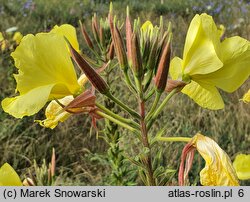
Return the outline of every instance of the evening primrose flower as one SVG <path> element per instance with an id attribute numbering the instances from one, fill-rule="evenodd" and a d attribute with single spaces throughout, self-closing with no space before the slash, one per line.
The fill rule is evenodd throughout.
<path id="1" fill-rule="evenodd" d="M 238 154 L 235 159 L 233 163 L 233 165 L 236 171 L 237 175 L 240 180 L 246 180 L 250 179 L 250 154 L 246 155 L 248 154 Z"/>
<path id="2" fill-rule="evenodd" d="M 5 163 L 0 169 L 0 186 L 22 186 L 22 183 L 18 175 L 14 169 L 7 163 Z"/>
<path id="3" fill-rule="evenodd" d="M 217 88 L 219 88 L 227 92 L 232 92 L 239 88 L 250 75 L 250 42 L 238 36 L 227 38 L 224 41 L 220 42 L 220 36 L 221 32 L 217 28 L 211 16 L 205 14 L 201 14 L 194 17 L 189 27 L 184 48 L 183 59 L 176 57 L 172 59 L 170 67 L 170 74 L 173 80 L 181 80 L 187 84 L 182 90 L 181 92 L 189 96 L 198 104 L 202 107 L 215 110 L 224 108 L 224 103 L 220 94 Z"/>
<path id="4" fill-rule="evenodd" d="M 74 66 L 71 60 L 67 44 L 62 34 L 57 34 L 53 32 L 48 33 L 39 33 L 35 35 L 29 34 L 23 38 L 20 44 L 11 55 L 14 59 L 15 65 L 18 69 L 18 74 L 14 75 L 17 85 L 16 91 L 20 92 L 18 96 L 4 99 L 1 104 L 4 111 L 17 118 L 21 118 L 24 116 L 30 116 L 38 112 L 46 103 L 48 101 L 55 99 L 59 99 L 68 96 L 76 96 L 82 91 L 80 86 L 77 81 L 76 73 L 74 69 Z M 63 35 L 67 37 L 67 32 Z"/>
<path id="5" fill-rule="evenodd" d="M 184 176 L 183 171 L 184 163 L 185 159 L 191 151 L 192 152 L 196 148 L 205 161 L 205 167 L 201 170 L 200 175 L 200 181 L 202 185 L 207 186 L 238 186 L 239 184 L 236 173 L 234 169 L 231 161 L 226 152 L 222 150 L 216 142 L 210 138 L 198 133 L 192 139 L 186 146 L 183 150 L 182 155 L 182 159 L 179 172 L 179 181 L 180 185 L 184 185 Z M 188 167 L 188 172 L 191 167 L 192 160 L 185 165 Z"/>

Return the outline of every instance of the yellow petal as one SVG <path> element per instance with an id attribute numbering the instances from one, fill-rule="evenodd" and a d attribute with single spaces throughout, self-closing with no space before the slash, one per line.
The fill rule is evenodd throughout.
<path id="1" fill-rule="evenodd" d="M 13 38 L 13 40 L 17 43 L 15 44 L 19 44 L 21 41 L 23 37 L 23 35 L 19 32 L 15 32 Z"/>
<path id="2" fill-rule="evenodd" d="M 169 72 L 172 79 L 175 80 L 182 79 L 182 59 L 178 57 L 175 57 L 171 60 Z"/>
<path id="3" fill-rule="evenodd" d="M 222 42 L 221 47 L 221 53 L 220 57 L 224 64 L 222 68 L 215 72 L 211 73 L 207 75 L 199 75 L 199 79 L 204 81 L 205 80 L 213 85 L 215 85 L 223 90 L 228 92 L 232 92 L 239 88 L 250 76 L 250 42 L 240 37 L 237 36 L 229 38 Z"/>
<path id="4" fill-rule="evenodd" d="M 18 73 L 20 74 L 14 76 L 17 82 L 17 89 L 21 94 L 26 93 L 30 90 L 34 88 L 50 84 L 60 84 L 62 88 L 58 89 L 51 93 L 55 95 L 55 98 L 60 98 L 68 95 L 75 94 L 80 88 L 77 82 L 76 74 L 71 60 L 70 55 L 65 44 L 64 38 L 56 34 L 50 33 L 40 33 L 35 36 L 30 34 L 24 37 L 19 45 L 16 49 L 11 55 L 15 61 L 15 66 L 19 69 Z M 56 96 L 58 94 L 60 96 Z"/>
<path id="5" fill-rule="evenodd" d="M 182 90 L 181 92 L 187 95 L 191 98 L 199 105 L 204 108 L 210 109 L 212 110 L 216 110 L 224 108 L 224 103 L 222 99 L 220 94 L 216 88 L 216 87 L 203 84 L 203 86 L 202 86 L 194 81 L 191 81 L 191 83 L 187 84 Z"/>
<path id="6" fill-rule="evenodd" d="M 5 163 L 0 169 L 0 186 L 22 186 L 22 183 L 19 177 L 13 168 L 7 163 Z"/>
<path id="7" fill-rule="evenodd" d="M 204 136 L 200 134 L 196 134 L 198 135 L 195 135 L 192 141 L 193 145 L 195 146 L 200 154 L 204 159 L 206 164 L 205 163 L 205 168 L 200 172 L 200 176 L 201 184 L 205 186 L 238 186 L 239 184 L 236 173 L 234 169 L 231 161 L 227 154 L 221 149 L 215 141 L 208 137 Z"/>
<path id="8" fill-rule="evenodd" d="M 42 107 L 46 104 L 47 100 L 48 101 L 51 90 L 54 86 L 55 85 L 46 85 L 48 86 L 43 86 L 35 88 L 24 94 L 13 98 L 5 98 L 1 103 L 3 110 L 13 116 L 17 118 L 21 118 L 25 116 L 29 116 L 33 115 L 43 108 Z"/>
<path id="9" fill-rule="evenodd" d="M 42 120 L 36 120 L 40 125 L 44 127 L 53 129 L 57 126 L 59 122 L 63 122 L 69 118 L 72 114 L 69 113 L 61 109 L 63 108 L 55 101 L 51 101 L 47 107 L 45 111 L 45 113 L 46 119 L 41 121 Z M 72 101 L 73 101 L 74 97 L 72 96 L 67 96 L 63 98 L 58 100 L 60 103 L 66 106 L 67 105 Z M 82 90 L 84 90 L 84 86 L 88 80 L 88 79 L 85 74 L 83 74 L 79 77 L 78 81 L 79 85 L 83 87 Z"/>
<path id="10" fill-rule="evenodd" d="M 219 36 L 222 37 L 224 36 L 226 29 L 224 25 L 222 24 L 220 24 L 218 28 Z"/>
<path id="11" fill-rule="evenodd" d="M 28 116 L 38 112 L 46 103 L 48 100 L 57 99 L 70 95 L 77 95 L 81 88 L 77 81 L 76 74 L 64 39 L 62 36 L 52 33 L 40 33 L 35 36 L 30 34 L 24 37 L 19 45 L 11 55 L 15 59 L 15 64 L 18 69 L 18 74 L 14 75 L 17 83 L 17 90 L 20 94 L 18 97 L 3 99 L 2 104 L 4 111 L 18 118 L 22 118 L 24 116 Z"/>
<path id="12" fill-rule="evenodd" d="M 245 93 L 242 99 L 245 103 L 250 103 L 250 88 L 247 93 Z"/>
<path id="13" fill-rule="evenodd" d="M 223 64 L 219 58 L 218 59 L 217 53 L 219 50 L 220 41 L 220 37 L 216 26 L 214 22 L 212 17 L 206 14 L 196 15 L 193 19 L 189 27 L 187 35 L 184 49 L 183 60 L 183 70 L 184 74 L 187 74 L 191 76 L 197 74 L 205 74 L 213 72 L 221 68 Z"/>
<path id="14" fill-rule="evenodd" d="M 40 125 L 44 127 L 53 129 L 57 126 L 59 122 L 63 122 L 71 116 L 71 114 L 63 110 L 61 106 L 55 101 L 54 100 L 50 102 L 45 111 L 46 119 L 42 121 L 38 120 L 37 121 Z M 73 96 L 67 96 L 63 98 L 58 100 L 60 103 L 64 105 L 68 105 L 74 98 Z"/>
<path id="15" fill-rule="evenodd" d="M 250 179 L 250 155 L 244 154 L 238 154 L 235 159 L 233 163 L 233 165 L 236 171 L 237 175 L 240 180 L 246 180 Z"/>
<path id="16" fill-rule="evenodd" d="M 51 31 L 51 33 L 56 33 L 66 37 L 69 41 L 70 43 L 76 51 L 80 52 L 79 50 L 79 46 L 78 42 L 75 28 L 71 25 L 67 24 L 62 24 L 64 25 L 58 26 L 56 25 Z"/>

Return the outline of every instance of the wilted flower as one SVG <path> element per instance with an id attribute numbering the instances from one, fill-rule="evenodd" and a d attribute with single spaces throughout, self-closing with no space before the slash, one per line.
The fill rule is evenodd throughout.
<path id="1" fill-rule="evenodd" d="M 226 152 L 222 150 L 216 142 L 210 138 L 202 135 L 198 133 L 192 139 L 183 150 L 182 155 L 181 163 L 179 173 L 179 181 L 180 185 L 184 185 L 185 177 L 187 177 L 188 171 L 190 170 L 192 162 L 192 153 L 196 148 L 205 161 L 205 168 L 202 169 L 200 173 L 200 180 L 202 185 L 207 186 L 235 186 L 239 185 L 236 173 L 234 169 L 230 159 L 226 153 Z M 187 157 L 189 157 L 186 162 L 185 175 L 184 172 L 184 163 Z"/>
<path id="2" fill-rule="evenodd" d="M 0 186 L 22 186 L 22 183 L 18 175 L 14 169 L 7 163 L 5 163 L 0 169 Z"/>
<path id="3" fill-rule="evenodd" d="M 59 122 L 63 122 L 69 118 L 72 115 L 73 111 L 72 113 L 68 112 L 64 109 L 64 106 L 68 106 L 75 98 L 71 95 L 70 95 L 56 101 L 54 100 L 50 102 L 45 111 L 45 113 L 46 119 L 41 121 L 42 120 L 36 120 L 40 125 L 44 127 L 53 129 L 57 126 Z M 80 86 L 84 86 L 87 81 L 88 81 L 86 76 L 83 74 L 78 80 L 78 82 Z"/>
<path id="4" fill-rule="evenodd" d="M 22 40 L 20 44 L 11 55 L 15 59 L 15 64 L 18 69 L 18 74 L 14 75 L 17 85 L 18 96 L 11 98 L 5 98 L 1 103 L 4 111 L 17 118 L 21 118 L 24 116 L 29 116 L 38 112 L 46 103 L 48 101 L 62 98 L 66 96 L 76 96 L 82 91 L 80 86 L 77 81 L 76 73 L 70 57 L 67 44 L 62 35 L 72 39 L 72 41 L 76 41 L 72 34 L 73 27 L 69 28 L 71 30 L 68 34 L 66 27 L 71 25 L 66 25 L 61 28 L 55 28 L 58 29 L 48 33 L 39 33 L 35 36 L 31 34 L 25 36 Z M 57 31 L 61 32 L 59 34 L 53 33 Z"/>
<path id="5" fill-rule="evenodd" d="M 244 154 L 238 154 L 235 159 L 233 163 L 233 167 L 235 168 L 237 175 L 240 180 L 246 180 L 250 179 L 250 155 Z"/>
<path id="6" fill-rule="evenodd" d="M 187 34 L 183 55 L 183 59 L 176 57 L 171 61 L 170 72 L 172 79 L 176 80 L 180 80 L 188 84 L 182 89 L 182 92 L 192 98 L 196 103 L 205 108 L 215 110 L 224 108 L 224 103 L 220 94 L 217 88 L 219 88 L 227 92 L 232 92 L 239 88 L 250 75 L 250 45 L 249 41 L 237 36 L 225 39 L 223 42 L 220 42 L 220 35 L 221 33 L 217 28 L 211 16 L 204 14 L 194 16 Z"/>

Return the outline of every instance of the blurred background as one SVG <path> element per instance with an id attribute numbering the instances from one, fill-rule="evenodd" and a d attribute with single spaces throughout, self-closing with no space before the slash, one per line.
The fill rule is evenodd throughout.
<path id="1" fill-rule="evenodd" d="M 83 115 L 74 116 L 65 122 L 60 124 L 53 130 L 40 127 L 34 120 L 44 118 L 44 110 L 35 116 L 16 119 L 3 112 L 0 107 L 0 165 L 6 162 L 11 164 L 23 178 L 34 171 L 34 159 L 40 168 L 51 160 L 52 147 L 56 149 L 57 165 L 56 171 L 58 178 L 57 185 L 106 185 L 111 184 L 109 177 L 111 170 L 110 160 L 106 156 L 108 145 L 102 138 L 98 138 L 98 134 L 91 126 L 90 117 Z M 228 154 L 232 161 L 238 153 L 250 154 L 250 105 L 239 101 L 250 86 L 249 79 L 240 89 L 231 94 L 222 93 L 225 104 L 225 109 L 217 111 L 211 111 L 201 108 L 185 95 L 179 94 L 169 104 L 162 114 L 158 123 L 168 127 L 166 136 L 187 136 L 191 137 L 198 132 L 213 138 Z M 225 37 L 237 35 L 250 40 L 250 0 L 229 0 L 225 1 L 215 0 L 157 0 L 153 1 L 141 0 L 136 1 L 130 0 L 113 0 L 114 13 L 121 19 L 125 19 L 127 4 L 130 8 L 131 19 L 140 17 L 141 21 L 151 20 L 155 24 L 159 24 L 159 19 L 162 15 L 165 25 L 171 20 L 173 27 L 173 55 L 181 56 L 188 27 L 193 16 L 204 12 L 212 15 L 218 26 L 222 25 L 226 28 Z M 53 26 L 67 23 L 77 27 L 79 43 L 83 51 L 87 50 L 79 29 L 79 19 L 84 23 L 87 29 L 91 29 L 91 19 L 94 13 L 103 18 L 107 17 L 110 2 L 106 0 L 52 0 L 48 1 L 40 0 L 0 0 L 0 31 L 5 32 L 8 28 L 15 27 L 24 35 L 38 32 L 49 31 Z M 12 74 L 17 72 L 10 54 L 12 49 L 0 52 L 0 99 L 13 95 L 16 84 Z M 177 170 L 180 162 L 180 156 L 184 143 L 165 143 L 160 145 L 163 149 L 164 163 L 169 169 Z M 190 177 L 191 184 L 199 184 L 199 171 L 205 166 L 202 159 L 197 153 Z M 121 131 L 121 146 L 129 155 L 133 155 L 137 143 L 130 144 L 133 139 L 126 131 Z M 133 107 L 133 101 L 127 93 L 127 89 L 117 83 L 117 96 L 125 100 Z M 169 181 L 169 185 L 177 185 L 177 173 L 175 172 Z M 241 181 L 241 185 L 250 185 L 250 181 Z M 104 121 L 100 121 L 97 126 L 101 129 Z M 157 123 L 154 131 L 160 130 Z"/>

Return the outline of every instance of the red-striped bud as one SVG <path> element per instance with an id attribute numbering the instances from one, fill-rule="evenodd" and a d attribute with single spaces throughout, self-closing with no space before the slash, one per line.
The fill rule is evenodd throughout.
<path id="1" fill-rule="evenodd" d="M 94 47 L 92 41 L 89 36 L 84 26 L 81 22 L 80 20 L 80 24 L 81 32 L 83 36 L 85 41 L 89 48 L 94 49 Z"/>
<path id="2" fill-rule="evenodd" d="M 137 33 L 133 33 L 131 43 L 131 54 L 132 68 L 134 72 L 136 77 L 141 79 L 143 75 L 142 59 L 141 55 L 139 42 L 138 39 Z"/>
<path id="3" fill-rule="evenodd" d="M 89 80 L 93 85 L 100 93 L 105 94 L 109 92 L 109 88 L 106 82 L 105 81 L 88 63 L 71 45 L 67 39 L 66 40 L 68 43 L 70 48 L 71 54 L 74 60 L 82 71 L 83 71 Z"/>
<path id="4" fill-rule="evenodd" d="M 156 87 L 159 92 L 163 92 L 165 90 L 168 76 L 169 67 L 170 63 L 171 52 L 170 39 L 167 44 L 166 44 L 161 56 L 157 71 L 155 79 L 155 83 Z"/>

